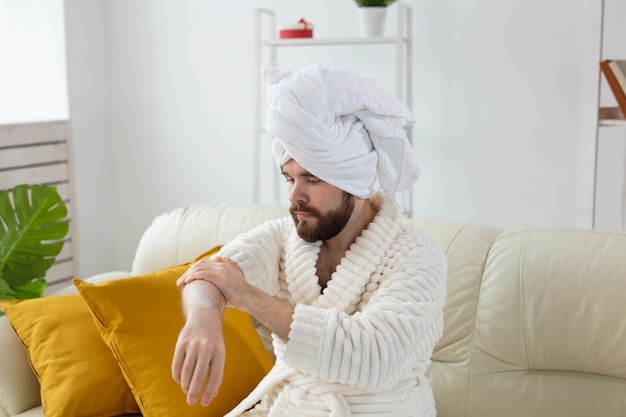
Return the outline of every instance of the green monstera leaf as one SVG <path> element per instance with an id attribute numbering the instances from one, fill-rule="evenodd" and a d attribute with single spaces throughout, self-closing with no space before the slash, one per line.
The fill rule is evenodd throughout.
<path id="1" fill-rule="evenodd" d="M 31 186 L 27 185 L 20 185 L 8 190 L 0 191 L 0 299 L 18 299 L 35 298 L 41 296 L 46 286 L 45 275 L 47 271 L 54 263 L 64 244 L 63 239 L 68 233 L 67 207 L 60 197 L 55 187 L 36 184 Z"/>

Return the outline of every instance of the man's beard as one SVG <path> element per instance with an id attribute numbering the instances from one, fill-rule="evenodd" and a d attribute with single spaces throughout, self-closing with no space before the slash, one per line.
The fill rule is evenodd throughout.
<path id="1" fill-rule="evenodd" d="M 308 242 L 314 242 L 320 240 L 328 240 L 339 234 L 345 227 L 354 209 L 354 199 L 351 194 L 344 192 L 340 207 L 325 214 L 315 208 L 295 203 L 290 208 L 290 212 L 295 224 L 298 235 L 304 240 Z M 307 224 L 306 222 L 301 222 L 296 216 L 295 212 L 304 212 L 310 214 L 318 220 L 316 225 Z"/>

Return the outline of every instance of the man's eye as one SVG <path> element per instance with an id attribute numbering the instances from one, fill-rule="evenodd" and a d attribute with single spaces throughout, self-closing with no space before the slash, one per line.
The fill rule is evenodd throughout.
<path id="1" fill-rule="evenodd" d="M 284 177 L 284 180 L 288 183 L 293 183 L 294 181 L 293 179 L 288 177 Z"/>
<path id="2" fill-rule="evenodd" d="M 309 177 L 308 182 L 311 183 L 319 183 L 321 180 L 319 178 L 313 177 Z"/>

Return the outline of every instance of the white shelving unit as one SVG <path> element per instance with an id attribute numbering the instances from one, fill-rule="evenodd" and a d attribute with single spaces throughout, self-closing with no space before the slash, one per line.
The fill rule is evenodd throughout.
<path id="1" fill-rule="evenodd" d="M 586 42 L 583 52 L 583 78 L 582 91 L 583 99 L 581 108 L 580 133 L 578 160 L 576 207 L 576 221 L 577 227 L 586 228 L 595 228 L 598 203 L 597 195 L 598 181 L 598 147 L 599 139 L 603 130 L 609 128 L 624 128 L 626 123 L 617 107 L 601 107 L 601 87 L 603 75 L 600 70 L 599 64 L 604 58 L 603 53 L 605 6 L 605 0 L 585 0 L 585 8 L 587 17 L 583 31 Z M 626 186 L 622 192 L 622 229 L 626 229 Z"/>
<path id="2" fill-rule="evenodd" d="M 342 45 L 379 45 L 384 44 L 395 47 L 395 82 L 396 94 L 408 107 L 412 109 L 412 29 L 411 8 L 405 3 L 396 3 L 398 10 L 395 36 L 375 37 L 319 38 L 287 39 L 279 39 L 275 11 L 266 9 L 255 9 L 255 40 L 254 73 L 254 109 L 253 124 L 254 128 L 253 137 L 254 172 L 253 197 L 255 202 L 260 202 L 261 184 L 261 147 L 267 133 L 263 126 L 263 116 L 265 109 L 265 100 L 262 94 L 260 71 L 263 66 L 278 67 L 278 51 L 283 49 L 316 46 L 332 47 Z M 274 203 L 280 204 L 280 191 L 278 187 L 274 187 Z M 269 54 L 269 62 L 263 65 L 262 53 L 265 49 Z M 279 179 L 279 172 L 274 169 L 275 185 Z M 407 129 L 407 136 L 412 140 L 411 125 Z M 269 35 L 263 36 L 264 30 L 269 30 Z"/>

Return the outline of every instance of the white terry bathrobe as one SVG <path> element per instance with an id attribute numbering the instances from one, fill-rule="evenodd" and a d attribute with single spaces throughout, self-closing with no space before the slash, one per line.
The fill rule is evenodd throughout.
<path id="1" fill-rule="evenodd" d="M 315 266 L 321 242 L 309 243 L 299 238 L 291 218 L 270 221 L 243 235 L 223 247 L 219 255 L 237 263 L 248 281 L 270 293 L 295 305 L 295 312 L 287 342 L 272 334 L 276 364 L 253 393 L 228 415 L 283 417 L 347 416 L 432 417 L 436 415 L 432 391 L 424 374 L 429 364 L 434 346 L 442 335 L 446 272 L 446 258 L 440 247 L 429 239 L 403 222 L 401 211 L 379 191 L 369 198 L 380 208 L 374 220 L 345 254 L 323 293 L 318 283 Z"/>

